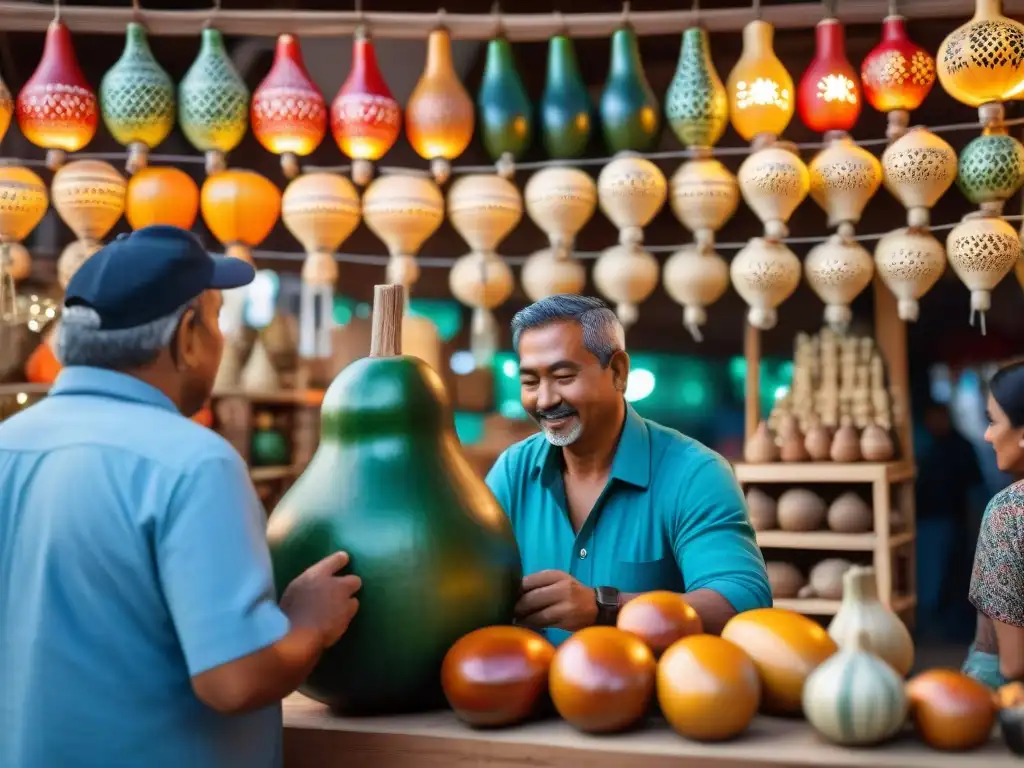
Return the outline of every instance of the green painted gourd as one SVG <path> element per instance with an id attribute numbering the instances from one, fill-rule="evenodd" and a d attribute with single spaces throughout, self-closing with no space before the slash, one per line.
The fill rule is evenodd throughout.
<path id="1" fill-rule="evenodd" d="M 540 103 L 540 119 L 543 144 L 548 155 L 554 159 L 568 159 L 580 157 L 585 153 L 591 135 L 593 106 L 586 85 L 579 68 L 572 40 L 565 35 L 556 35 L 550 39 L 545 84 Z"/>
<path id="2" fill-rule="evenodd" d="M 464 456 L 455 432 L 453 415 L 440 375 L 416 357 L 397 356 L 405 294 L 401 286 L 377 286 L 371 355 L 347 366 L 327 389 L 322 406 L 321 442 L 309 466 L 282 499 L 268 521 L 268 538 L 278 593 L 309 566 L 339 549 L 350 554 L 350 570 L 362 578 L 358 612 L 343 637 L 326 652 L 300 691 L 342 713 L 364 715 L 415 711 L 443 705 L 440 671 L 446 653 L 459 638 L 480 627 L 511 623 L 522 576 L 519 552 L 506 514 Z"/>
<path id="3" fill-rule="evenodd" d="M 530 100 L 522 80 L 516 68 L 512 48 L 508 40 L 498 36 L 489 42 L 483 76 L 477 100 L 478 117 L 484 146 L 492 160 L 497 161 L 507 153 L 514 160 L 519 160 L 529 147 L 532 131 L 532 112 Z"/>
<path id="4" fill-rule="evenodd" d="M 608 150 L 613 153 L 624 151 L 646 152 L 654 149 L 660 137 L 661 120 L 660 105 L 644 73 L 637 35 L 631 27 L 618 28 L 613 34 L 611 44 L 611 56 L 609 74 L 601 97 L 600 112 L 604 137 Z"/>
<path id="5" fill-rule="evenodd" d="M 1019 190 L 1024 180 L 1024 146 L 1014 137 L 1001 133 L 979 135 L 966 145 L 959 156 L 957 183 L 965 197 L 975 205 L 987 205 L 995 203 L 998 207 Z"/>
<path id="6" fill-rule="evenodd" d="M 715 145 L 721 137 L 728 123 L 728 100 L 726 91 L 715 69 L 711 58 L 708 34 L 703 28 L 693 27 L 684 31 L 677 68 L 666 95 L 665 112 L 670 126 L 680 141 L 687 147 L 710 147 Z"/>

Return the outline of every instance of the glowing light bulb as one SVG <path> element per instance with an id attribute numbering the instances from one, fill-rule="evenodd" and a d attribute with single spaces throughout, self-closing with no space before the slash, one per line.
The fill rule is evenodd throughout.
<path id="1" fill-rule="evenodd" d="M 757 136 L 774 137 L 780 136 L 790 122 L 794 111 L 793 80 L 773 50 L 773 26 L 767 22 L 756 20 L 743 27 L 743 50 L 740 59 L 728 77 L 727 86 L 730 119 L 735 130 L 747 141 L 753 141 Z"/>

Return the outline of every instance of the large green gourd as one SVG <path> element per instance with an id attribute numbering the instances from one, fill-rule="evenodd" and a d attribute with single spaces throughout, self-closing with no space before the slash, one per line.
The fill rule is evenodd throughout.
<path id="1" fill-rule="evenodd" d="M 631 27 L 626 26 L 616 30 L 612 35 L 610 70 L 600 102 L 600 113 L 605 141 L 609 152 L 633 151 L 644 152 L 653 150 L 659 139 L 661 115 L 659 103 L 644 73 L 637 35 Z"/>
<path id="2" fill-rule="evenodd" d="M 516 68 L 511 45 L 505 37 L 496 37 L 489 42 L 485 67 L 477 101 L 478 114 L 484 146 L 491 158 L 496 161 L 508 152 L 514 160 L 520 159 L 529 147 L 532 131 L 531 103 L 523 82 Z"/>
<path id="3" fill-rule="evenodd" d="M 545 85 L 540 102 L 540 111 L 542 138 L 547 155 L 555 159 L 568 159 L 580 157 L 585 153 L 590 138 L 592 122 L 592 105 L 586 84 L 580 72 L 572 40 L 563 34 L 550 38 Z"/>
<path id="4" fill-rule="evenodd" d="M 519 552 L 507 516 L 464 456 L 455 433 L 453 415 L 440 376 L 419 358 L 398 355 L 404 292 L 401 286 L 377 286 L 371 356 L 351 363 L 332 383 L 323 400 L 321 442 L 309 466 L 273 511 L 267 528 L 278 594 L 303 570 L 333 552 L 344 549 L 351 557 L 350 569 L 363 579 L 358 613 L 340 642 L 328 649 L 300 691 L 346 714 L 380 714 L 420 710 L 443 704 L 439 675 L 444 655 L 458 638 L 479 627 L 510 623 L 522 576 Z"/>
<path id="5" fill-rule="evenodd" d="M 672 130 L 686 147 L 713 147 L 721 137 L 728 122 L 728 100 L 726 91 L 713 65 L 707 32 L 699 27 L 692 27 L 684 31 L 677 68 L 666 96 L 665 113 Z"/>

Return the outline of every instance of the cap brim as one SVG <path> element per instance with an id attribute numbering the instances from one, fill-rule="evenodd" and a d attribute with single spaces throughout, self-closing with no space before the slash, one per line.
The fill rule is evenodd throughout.
<path id="1" fill-rule="evenodd" d="M 256 272 L 253 266 L 247 262 L 238 258 L 210 254 L 214 264 L 214 270 L 209 289 L 226 290 L 246 286 L 254 280 Z"/>

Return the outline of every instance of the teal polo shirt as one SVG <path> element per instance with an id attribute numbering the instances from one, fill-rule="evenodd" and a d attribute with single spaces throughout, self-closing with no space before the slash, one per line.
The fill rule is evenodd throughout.
<path id="1" fill-rule="evenodd" d="M 512 446 L 501 454 L 485 480 L 510 518 L 519 546 L 525 574 L 551 569 L 567 572 L 586 586 L 612 586 L 624 592 L 713 590 L 723 596 L 739 612 L 773 605 L 765 564 L 751 525 L 743 494 L 728 463 L 718 454 L 692 438 L 645 419 L 627 404 L 624 424 L 607 485 L 578 534 L 573 530 L 563 487 L 561 452 L 538 433 Z M 557 645 L 570 634 L 559 629 L 547 629 L 544 634 Z"/>

